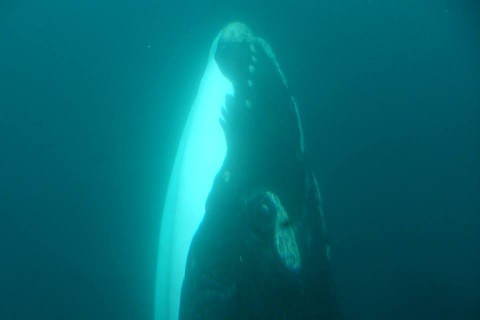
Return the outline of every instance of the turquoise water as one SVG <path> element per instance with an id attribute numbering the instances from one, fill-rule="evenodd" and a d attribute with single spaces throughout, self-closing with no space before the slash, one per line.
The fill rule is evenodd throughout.
<path id="1" fill-rule="evenodd" d="M 228 22 L 241 19 L 271 43 L 299 104 L 310 162 L 319 179 L 332 249 L 332 259 L 340 305 L 346 319 L 478 319 L 480 315 L 480 139 L 480 10 L 475 1 L 301 1 L 206 2 L 201 5 L 194 1 L 178 4 L 149 1 L 100 2 L 96 1 L 43 2 L 28 1 L 0 3 L 0 292 L 0 319 L 152 319 L 160 215 L 177 145 L 207 59 L 209 47 L 214 36 Z"/>

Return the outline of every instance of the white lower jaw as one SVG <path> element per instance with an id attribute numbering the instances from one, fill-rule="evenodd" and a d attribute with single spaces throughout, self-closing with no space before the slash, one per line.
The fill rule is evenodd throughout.
<path id="1" fill-rule="evenodd" d="M 226 153 L 226 143 L 223 131 L 219 122 L 226 95 L 234 93 L 232 84 L 221 72 L 214 58 L 218 37 L 212 46 L 207 67 L 202 79 L 179 145 L 172 172 L 165 202 L 160 233 L 155 300 L 155 320 L 178 320 L 181 289 L 184 276 L 187 257 L 191 241 L 203 217 L 205 210 L 205 203 L 215 176 L 219 171 L 223 163 Z"/>

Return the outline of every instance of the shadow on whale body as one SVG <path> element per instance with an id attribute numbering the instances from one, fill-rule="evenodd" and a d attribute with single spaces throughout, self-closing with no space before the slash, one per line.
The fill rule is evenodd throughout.
<path id="1" fill-rule="evenodd" d="M 320 206 L 320 197 L 315 177 L 304 163 L 304 146 L 302 130 L 295 99 L 290 95 L 286 80 L 268 43 L 252 33 L 248 27 L 240 23 L 231 23 L 219 33 L 212 46 L 208 64 L 184 131 L 175 162 L 166 199 L 161 229 L 157 274 L 155 319 L 211 319 L 338 319 L 329 260 L 329 248 L 325 238 L 324 221 Z"/>

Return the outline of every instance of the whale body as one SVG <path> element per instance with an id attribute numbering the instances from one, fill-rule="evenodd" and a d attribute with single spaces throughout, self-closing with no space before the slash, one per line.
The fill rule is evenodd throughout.
<path id="1" fill-rule="evenodd" d="M 329 260 L 329 246 L 326 239 L 324 219 L 320 203 L 320 195 L 315 176 L 305 163 L 303 134 L 297 104 L 289 91 L 286 79 L 269 44 L 261 38 L 254 35 L 246 25 L 233 22 L 223 29 L 213 42 L 206 70 L 185 128 L 177 154 L 164 208 L 161 230 L 157 274 L 155 319 L 185 320 L 202 319 L 337 319 L 338 315 Z"/>

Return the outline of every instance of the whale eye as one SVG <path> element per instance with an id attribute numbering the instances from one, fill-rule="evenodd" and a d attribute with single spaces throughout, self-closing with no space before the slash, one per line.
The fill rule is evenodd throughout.
<path id="1" fill-rule="evenodd" d="M 268 217 L 275 214 L 275 209 L 274 205 L 269 197 L 262 193 L 256 196 L 251 200 L 250 205 L 252 211 L 259 216 L 264 217 Z"/>
<path id="2" fill-rule="evenodd" d="M 276 210 L 274 205 L 269 197 L 265 193 L 261 193 L 253 196 L 246 201 L 245 212 L 245 218 L 247 226 L 257 235 L 261 237 L 266 237 L 273 236 L 276 218 Z"/>
<path id="3" fill-rule="evenodd" d="M 266 215 L 270 214 L 270 209 L 268 205 L 264 203 L 263 203 L 260 208 L 260 212 L 262 215 Z"/>

